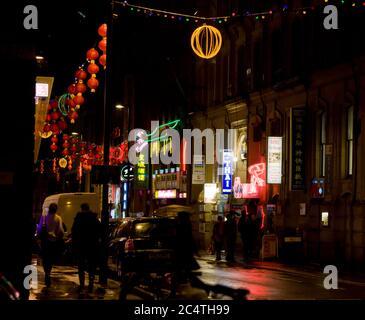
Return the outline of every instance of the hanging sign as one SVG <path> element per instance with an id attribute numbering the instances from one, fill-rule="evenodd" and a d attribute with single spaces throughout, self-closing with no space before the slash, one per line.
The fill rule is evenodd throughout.
<path id="1" fill-rule="evenodd" d="M 268 137 L 268 148 L 267 171 L 267 183 L 270 184 L 281 184 L 282 168 L 282 137 Z"/>
<path id="2" fill-rule="evenodd" d="M 291 190 L 305 190 L 305 166 L 304 162 L 305 154 L 305 148 L 304 144 L 305 138 L 305 108 L 292 108 L 291 111 L 291 153 Z"/>
<path id="3" fill-rule="evenodd" d="M 223 166 L 222 187 L 222 193 L 225 194 L 230 194 L 232 191 L 232 184 L 233 164 L 233 152 L 229 150 L 224 150 L 223 153 Z"/>

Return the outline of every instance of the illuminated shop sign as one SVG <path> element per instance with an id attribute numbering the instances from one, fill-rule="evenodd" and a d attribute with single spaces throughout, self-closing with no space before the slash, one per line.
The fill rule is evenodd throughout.
<path id="1" fill-rule="evenodd" d="M 140 154 L 139 157 L 139 159 L 137 167 L 137 180 L 140 181 L 145 181 L 146 177 L 145 178 L 146 172 L 146 168 L 144 159 L 144 155 L 142 154 Z"/>
<path id="2" fill-rule="evenodd" d="M 204 203 L 216 203 L 217 185 L 214 183 L 205 183 L 204 186 Z"/>
<path id="3" fill-rule="evenodd" d="M 222 188 L 222 193 L 225 194 L 230 194 L 232 190 L 232 184 L 233 164 L 233 152 L 231 151 L 227 150 L 223 151 L 223 167 Z"/>
<path id="4" fill-rule="evenodd" d="M 260 188 L 265 187 L 266 183 L 265 182 L 265 163 L 259 163 L 253 165 L 248 168 L 248 171 L 251 175 L 250 179 L 250 183 L 241 183 L 240 177 L 235 177 L 233 189 L 235 198 L 260 198 Z"/>
<path id="5" fill-rule="evenodd" d="M 165 199 L 176 198 L 176 189 L 171 189 L 173 190 L 156 190 L 155 193 L 155 198 L 158 199 Z"/>
<path id="6" fill-rule="evenodd" d="M 270 184 L 281 184 L 282 168 L 282 137 L 268 137 L 268 148 L 267 171 L 267 183 Z"/>

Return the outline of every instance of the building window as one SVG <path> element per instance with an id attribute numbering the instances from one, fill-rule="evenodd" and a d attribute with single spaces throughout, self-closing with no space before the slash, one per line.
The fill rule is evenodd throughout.
<path id="1" fill-rule="evenodd" d="M 353 172 L 353 113 L 354 109 L 353 106 L 352 106 L 348 108 L 347 113 L 347 173 L 350 177 L 351 176 Z"/>
<path id="2" fill-rule="evenodd" d="M 326 112 L 323 112 L 321 115 L 320 128 L 320 152 L 321 152 L 320 156 L 321 166 L 321 170 L 320 172 L 322 177 L 326 176 L 325 175 L 326 169 L 326 160 L 325 156 L 326 150 L 325 151 L 326 143 Z"/>

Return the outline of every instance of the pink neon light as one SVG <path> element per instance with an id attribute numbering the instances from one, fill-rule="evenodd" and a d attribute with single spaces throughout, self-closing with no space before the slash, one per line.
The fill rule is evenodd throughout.
<path id="1" fill-rule="evenodd" d="M 182 171 L 186 171 L 186 152 L 187 142 L 184 138 L 183 140 L 183 145 L 182 156 L 182 160 L 181 167 Z"/>
<path id="2" fill-rule="evenodd" d="M 248 168 L 248 171 L 251 175 L 250 179 L 250 183 L 241 183 L 240 177 L 236 177 L 235 180 L 233 190 L 234 188 L 234 198 L 259 198 L 259 191 L 258 187 L 263 187 L 266 185 L 264 177 L 265 177 L 265 163 L 259 163 L 253 165 Z"/>

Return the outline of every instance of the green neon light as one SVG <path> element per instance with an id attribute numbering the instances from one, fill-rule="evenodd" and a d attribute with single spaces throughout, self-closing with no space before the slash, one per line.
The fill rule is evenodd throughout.
<path id="1" fill-rule="evenodd" d="M 67 116 L 67 115 L 69 111 L 69 107 L 66 107 L 65 105 L 66 99 L 70 96 L 68 95 L 70 94 L 66 93 L 62 95 L 61 95 L 58 101 L 58 108 L 62 114 L 63 116 Z"/>
<path id="2" fill-rule="evenodd" d="M 179 119 L 163 124 L 156 128 L 155 129 L 151 134 L 146 134 L 147 138 L 148 137 L 152 136 L 156 134 L 158 130 L 164 127 L 169 126 L 170 129 L 174 129 L 178 124 L 180 121 L 180 119 Z M 162 137 L 157 137 L 159 138 L 149 139 L 145 141 L 148 142 L 159 140 Z"/>

